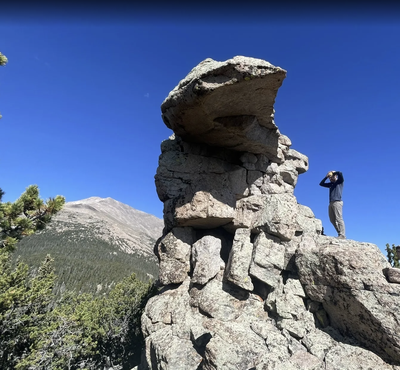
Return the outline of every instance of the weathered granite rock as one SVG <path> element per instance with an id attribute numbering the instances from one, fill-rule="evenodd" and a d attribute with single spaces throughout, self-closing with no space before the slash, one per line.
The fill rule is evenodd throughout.
<path id="1" fill-rule="evenodd" d="M 239 153 L 229 151 L 197 146 L 192 147 L 182 143 L 182 139 L 172 136 L 163 145 L 163 150 L 155 178 L 158 195 L 164 203 L 165 224 L 167 228 L 190 226 L 205 228 L 213 228 L 230 223 L 235 216 L 235 208 L 236 200 L 244 196 L 247 189 L 246 169 L 239 165 Z"/>
<path id="2" fill-rule="evenodd" d="M 392 283 L 400 283 L 400 269 L 398 268 L 394 268 L 388 267 L 384 269 L 384 273 L 387 278 L 388 281 Z"/>
<path id="3" fill-rule="evenodd" d="M 158 252 L 160 272 L 159 277 L 160 282 L 164 285 L 180 283 L 186 279 L 190 270 L 191 246 L 195 240 L 195 234 L 192 228 L 175 228 L 164 237 L 157 246 Z"/>
<path id="4" fill-rule="evenodd" d="M 193 272 L 191 281 L 195 284 L 201 284 L 203 285 L 216 276 L 219 271 L 225 267 L 224 261 L 220 258 L 221 244 L 221 240 L 210 235 L 207 235 L 202 238 L 193 244 L 192 251 L 192 258 Z"/>
<path id="5" fill-rule="evenodd" d="M 249 274 L 249 267 L 252 261 L 253 245 L 250 240 L 251 234 L 249 229 L 242 228 L 236 230 L 226 270 L 226 279 L 238 286 L 246 290 L 252 291 L 254 287 Z"/>
<path id="6" fill-rule="evenodd" d="M 400 291 L 399 285 L 389 283 L 384 274 L 384 270 L 389 264 L 384 258 L 376 246 L 370 244 L 355 242 L 348 240 L 338 242 L 329 238 L 323 238 L 316 247 L 308 248 L 304 245 L 297 249 L 295 259 L 299 274 L 299 278 L 309 298 L 322 303 L 325 310 L 330 317 L 331 325 L 344 333 L 351 333 L 362 345 L 376 353 L 386 360 L 400 363 L 400 334 L 396 329 L 400 322 L 400 314 L 396 308 L 399 303 Z"/>
<path id="7" fill-rule="evenodd" d="M 243 152 L 260 153 L 269 153 L 272 157 L 282 158 L 282 149 L 279 142 L 280 134 L 274 122 L 274 112 L 273 107 L 278 89 L 281 85 L 286 75 L 286 71 L 260 59 L 238 56 L 224 62 L 218 62 L 209 58 L 203 61 L 189 73 L 169 95 L 161 105 L 162 117 L 166 125 L 186 141 L 202 143 L 219 147 L 224 147 Z"/>
<path id="8" fill-rule="evenodd" d="M 189 283 L 188 279 L 176 289 L 164 291 L 166 292 L 153 298 L 147 304 L 142 320 L 142 330 L 146 338 L 146 346 L 145 359 L 148 367 L 154 369 L 178 369 L 183 370 L 188 369 L 197 368 L 203 359 L 194 347 L 190 334 L 194 327 L 201 326 L 201 315 L 192 315 L 189 303 L 190 298 L 187 290 Z"/>
<path id="9" fill-rule="evenodd" d="M 161 153 L 155 181 L 159 198 L 164 204 L 164 234 L 155 249 L 160 262 L 160 292 L 148 301 L 142 317 L 142 328 L 146 344 L 139 370 L 295 370 L 365 370 L 369 369 L 400 370 L 400 337 L 399 333 L 400 273 L 390 265 L 375 245 L 321 235 L 322 225 L 310 208 L 297 202 L 294 191 L 299 175 L 308 170 L 308 157 L 291 148 L 291 140 L 279 131 L 273 119 L 273 106 L 277 92 L 286 74 L 285 70 L 254 58 L 236 57 L 225 62 L 218 62 L 207 59 L 194 68 L 169 95 L 162 105 L 163 121 L 175 133 L 161 144 Z"/>
<path id="10" fill-rule="evenodd" d="M 260 233 L 255 240 L 253 244 L 253 257 L 250 265 L 249 274 L 253 277 L 265 283 L 270 287 L 274 288 L 280 284 L 282 280 L 281 274 L 284 263 L 284 247 L 279 243 L 279 239 L 268 235 L 264 233 Z"/>

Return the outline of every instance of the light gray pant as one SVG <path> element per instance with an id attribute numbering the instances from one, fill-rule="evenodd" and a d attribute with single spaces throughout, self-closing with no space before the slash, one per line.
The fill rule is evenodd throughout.
<path id="1" fill-rule="evenodd" d="M 345 236 L 345 225 L 343 219 L 343 215 L 342 211 L 343 205 L 343 201 L 334 201 L 329 203 L 329 218 L 331 223 L 332 223 L 336 230 L 338 234 L 338 236 Z"/>

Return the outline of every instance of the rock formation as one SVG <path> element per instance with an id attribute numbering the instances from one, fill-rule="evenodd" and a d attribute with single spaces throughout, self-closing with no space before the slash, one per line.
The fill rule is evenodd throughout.
<path id="1" fill-rule="evenodd" d="M 193 69 L 170 93 L 161 106 L 163 122 L 175 133 L 163 142 L 155 181 L 159 198 L 164 204 L 164 232 L 155 248 L 160 267 L 159 282 L 162 288 L 147 304 L 141 321 L 146 344 L 142 362 L 137 369 L 201 370 L 302 369 L 307 370 L 400 369 L 400 349 L 399 320 L 400 292 L 399 277 L 375 245 L 321 235 L 322 225 L 310 208 L 297 202 L 293 192 L 299 175 L 308 170 L 308 157 L 291 148 L 291 140 L 280 132 L 274 121 L 274 100 L 286 74 L 285 70 L 260 59 L 238 56 L 224 62 L 206 59 Z"/>

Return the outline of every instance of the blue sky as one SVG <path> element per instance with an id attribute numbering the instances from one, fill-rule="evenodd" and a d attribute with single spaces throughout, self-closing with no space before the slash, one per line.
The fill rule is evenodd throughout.
<path id="1" fill-rule="evenodd" d="M 400 199 L 399 195 L 400 81 L 400 13 L 397 8 L 375 8 L 370 4 L 361 10 L 356 7 L 324 8 L 275 8 L 249 3 L 247 7 L 232 3 L 230 7 L 194 6 L 181 9 L 172 2 L 169 8 L 124 7 L 102 5 L 96 14 L 87 7 L 31 9 L 21 13 L 16 5 L 0 14 L 0 51 L 8 57 L 10 63 L 0 69 L 0 133 L 1 137 L 0 186 L 6 193 L 4 201 L 15 201 L 28 185 L 37 184 L 43 198 L 64 195 L 69 202 L 94 196 L 110 197 L 140 210 L 162 218 L 163 203 L 157 197 L 154 181 L 161 143 L 173 133 L 162 122 L 160 106 L 168 94 L 191 69 L 206 58 L 223 61 L 239 55 L 263 59 L 286 70 L 287 76 L 278 92 L 275 105 L 275 120 L 281 132 L 291 139 L 293 148 L 309 157 L 310 170 L 300 176 L 294 193 L 299 203 L 309 206 L 322 222 L 327 235 L 337 235 L 328 219 L 328 190 L 317 185 L 329 170 L 341 170 L 344 175 L 344 216 L 347 238 L 374 243 L 384 252 L 385 244 L 400 244 L 399 221 Z"/>

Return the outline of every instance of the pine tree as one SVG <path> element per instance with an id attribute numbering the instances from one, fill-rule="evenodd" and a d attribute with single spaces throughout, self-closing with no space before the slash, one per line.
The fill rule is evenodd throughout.
<path id="1" fill-rule="evenodd" d="M 8 60 L 6 56 L 0 52 L 0 66 L 5 66 L 7 64 Z"/>
<path id="2" fill-rule="evenodd" d="M 0 369 L 15 369 L 16 364 L 24 357 L 35 340 L 32 334 L 40 325 L 47 312 L 51 300 L 55 277 L 51 259 L 49 256 L 45 259 L 35 275 L 31 276 L 27 265 L 19 261 L 13 268 L 11 255 L 18 240 L 44 227 L 50 220 L 52 215 L 59 211 L 65 202 L 64 197 L 58 196 L 45 202 L 39 198 L 39 191 L 37 186 L 29 186 L 16 202 L 2 203 L 2 197 L 4 193 L 0 188 L 0 344 Z"/>
<path id="3" fill-rule="evenodd" d="M 34 333 L 35 342 L 31 345 L 29 354 L 16 365 L 15 370 L 80 369 L 95 370 L 113 367 L 115 369 L 129 369 L 140 363 L 141 352 L 144 342 L 140 327 L 140 319 L 146 302 L 155 292 L 154 284 L 141 282 L 133 274 L 116 285 L 109 295 L 104 297 L 95 297 L 91 294 L 75 294 L 69 291 L 58 304 L 42 319 L 42 325 L 37 327 Z"/>
<path id="4" fill-rule="evenodd" d="M 39 190 L 37 185 L 30 185 L 25 191 L 14 203 L 9 202 L 3 203 L 2 200 L 4 193 L 0 188 L 0 249 L 5 249 L 9 251 L 13 251 L 17 242 L 27 235 L 30 235 L 39 230 L 44 228 L 46 224 L 50 221 L 51 217 L 61 209 L 65 202 L 64 196 L 57 196 L 54 198 L 49 198 L 45 203 L 39 196 Z"/>
<path id="5" fill-rule="evenodd" d="M 393 243 L 391 247 L 390 246 L 387 242 L 386 246 L 387 258 L 392 267 L 399 268 L 400 268 L 399 256 L 398 255 L 397 251 L 398 247 L 400 250 L 400 246 L 395 246 Z"/>
<path id="6" fill-rule="evenodd" d="M 11 269 L 9 262 L 2 259 L 1 264 L 0 285 L 0 369 L 14 369 L 16 364 L 27 354 L 30 348 L 35 342 L 35 338 L 33 334 L 42 326 L 42 321 L 47 314 L 49 305 L 52 298 L 52 289 L 55 277 L 51 258 L 47 257 L 35 276 L 31 277 L 28 272 L 28 266 L 20 262 L 15 269 Z M 3 253 L 0 257 L 4 257 Z"/>

